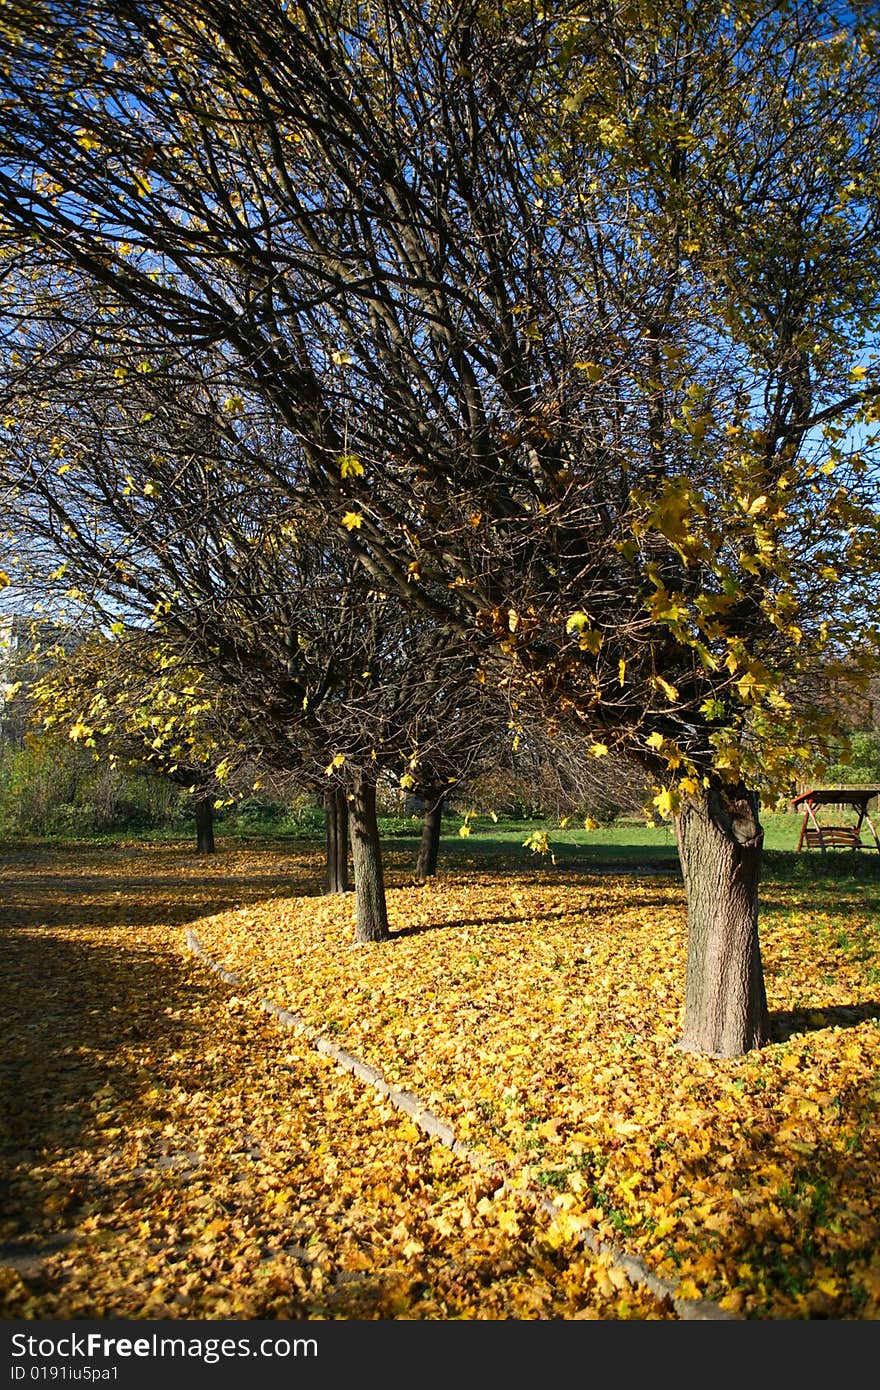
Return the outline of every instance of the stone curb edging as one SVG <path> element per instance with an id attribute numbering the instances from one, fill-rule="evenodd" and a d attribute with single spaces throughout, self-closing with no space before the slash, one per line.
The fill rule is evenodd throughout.
<path id="1" fill-rule="evenodd" d="M 496 1178 L 500 1188 L 514 1188 L 494 1166 L 488 1164 L 474 1151 L 457 1139 L 451 1127 L 432 1113 L 411 1093 L 392 1086 L 377 1069 L 355 1057 L 324 1036 L 299 1015 L 263 998 L 258 1002 L 265 1011 L 275 1016 L 281 1026 L 303 1036 L 314 1049 L 385 1096 L 394 1107 L 407 1114 L 422 1131 L 445 1146 L 476 1169 Z M 633 1287 L 649 1291 L 660 1301 L 670 1305 L 681 1320 L 742 1320 L 739 1315 L 708 1300 L 696 1300 L 678 1297 L 674 1283 L 656 1275 L 637 1257 L 601 1239 L 590 1230 L 583 1230 L 578 1235 L 579 1242 L 597 1256 L 603 1257 L 624 1274 Z M 241 976 L 224 968 L 206 953 L 194 931 L 187 926 L 185 935 L 187 948 L 229 985 L 239 985 Z M 530 1194 L 538 1198 L 541 1208 L 552 1217 L 562 1215 L 562 1209 L 549 1198 L 532 1190 Z M 517 1185 L 516 1191 L 531 1190 Z"/>

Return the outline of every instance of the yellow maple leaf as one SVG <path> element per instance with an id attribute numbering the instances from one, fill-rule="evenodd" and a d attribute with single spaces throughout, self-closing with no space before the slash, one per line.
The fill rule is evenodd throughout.
<path id="1" fill-rule="evenodd" d="M 579 610 L 572 613 L 568 618 L 566 622 L 566 632 L 580 632 L 590 624 L 590 616 L 584 611 Z"/>
<path id="2" fill-rule="evenodd" d="M 652 802 L 662 817 L 669 818 L 675 814 L 679 807 L 679 798 L 675 790 L 671 788 L 664 788 L 653 797 Z"/>
<path id="3" fill-rule="evenodd" d="M 663 692 L 672 703 L 679 699 L 679 692 L 677 688 L 666 680 L 662 676 L 656 675 L 652 678 L 652 684 Z"/>
<path id="4" fill-rule="evenodd" d="M 339 456 L 340 473 L 343 479 L 361 476 L 364 474 L 364 467 L 356 456 L 349 454 L 344 454 Z"/>
<path id="5" fill-rule="evenodd" d="M 530 834 L 528 838 L 522 842 L 524 847 L 530 848 L 533 852 L 543 854 L 549 853 L 549 845 L 546 832 L 536 830 Z"/>
<path id="6" fill-rule="evenodd" d="M 518 1215 L 515 1211 L 508 1209 L 502 1209 L 499 1213 L 497 1219 L 497 1223 L 500 1230 L 505 1234 L 515 1237 L 519 1235 L 520 1229 L 520 1220 Z"/>
<path id="7" fill-rule="evenodd" d="M 590 381 L 595 382 L 601 380 L 604 374 L 604 370 L 602 366 L 591 361 L 580 360 L 573 363 L 576 369 L 585 373 Z"/>

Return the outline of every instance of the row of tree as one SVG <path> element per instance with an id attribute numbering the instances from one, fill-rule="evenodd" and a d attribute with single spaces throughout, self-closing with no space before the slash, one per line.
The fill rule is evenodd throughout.
<path id="1" fill-rule="evenodd" d="M 282 3 L 10 0 L 0 18 L 0 220 L 3 229 L 4 471 L 20 565 L 114 625 L 153 622 L 173 681 L 218 681 L 234 745 L 258 729 L 266 756 L 347 786 L 362 939 L 386 934 L 374 830 L 375 768 L 392 764 L 435 794 L 497 742 L 498 726 L 534 726 L 586 748 L 585 762 L 634 757 L 654 781 L 656 810 L 675 819 L 690 910 L 684 1047 L 730 1056 L 763 1042 L 769 1029 L 758 938 L 759 790 L 773 796 L 815 760 L 833 726 L 821 694 L 839 656 L 850 673 L 877 661 L 877 598 L 861 581 L 879 561 L 875 424 L 880 394 L 870 352 L 880 309 L 879 41 L 870 5 L 794 0 L 770 7 L 713 0 L 496 4 L 491 0 Z M 170 683 L 159 673 L 150 698 L 162 708 Z"/>
<path id="2" fill-rule="evenodd" d="M 422 883 L 436 873 L 443 810 L 451 794 L 459 804 L 492 772 L 500 790 L 516 779 L 558 815 L 579 810 L 637 809 L 644 801 L 644 780 L 612 758 L 596 770 L 580 742 L 533 719 L 528 727 L 510 719 L 510 705 L 474 681 L 450 651 L 437 651 L 433 632 L 422 625 L 421 642 L 408 614 L 382 599 L 357 591 L 358 571 L 331 601 L 322 586 L 335 578 L 308 565 L 302 593 L 293 587 L 303 542 L 290 539 L 286 603 L 300 618 L 294 641 L 264 598 L 254 645 L 241 649 L 241 604 L 218 606 L 216 616 L 236 645 L 233 665 L 223 662 L 198 615 L 181 608 L 174 626 L 128 627 L 118 621 L 112 634 L 96 630 L 82 640 L 42 623 L 7 671 L 17 693 L 6 709 L 24 727 L 73 742 L 113 767 L 143 771 L 177 785 L 192 797 L 198 852 L 214 852 L 214 811 L 261 792 L 288 797 L 306 792 L 323 807 L 327 833 L 326 892 L 348 892 L 349 819 L 355 856 L 358 941 L 380 940 L 388 936 L 377 812 L 377 790 L 422 804 L 423 831 L 414 877 Z M 369 848 L 359 864 L 358 839 Z"/>

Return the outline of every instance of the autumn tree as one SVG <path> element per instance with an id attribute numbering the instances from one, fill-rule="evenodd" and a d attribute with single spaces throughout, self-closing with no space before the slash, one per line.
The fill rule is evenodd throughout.
<path id="1" fill-rule="evenodd" d="M 93 751 L 93 755 L 116 766 L 148 772 L 174 783 L 192 797 L 198 853 L 215 853 L 214 804 L 235 800 L 230 791 L 249 789 L 254 762 L 260 760 L 255 736 L 224 698 L 224 692 L 197 669 L 176 659 L 173 648 L 160 642 L 149 630 L 117 635 L 95 633 L 68 651 L 58 651 L 53 662 L 34 684 L 30 697 L 31 721 Z"/>
<path id="2" fill-rule="evenodd" d="M 182 704 L 170 720 L 166 701 L 195 672 L 225 712 L 225 744 L 217 738 L 216 722 L 199 732 L 208 780 L 213 768 L 250 762 L 297 778 L 323 796 L 327 821 L 327 892 L 346 891 L 350 826 L 360 941 L 388 936 L 376 801 L 379 774 L 392 774 L 403 790 L 442 779 L 441 794 L 492 751 L 491 736 L 510 723 L 495 691 L 473 681 L 474 657 L 450 632 L 439 640 L 434 623 L 379 588 L 339 539 L 327 534 L 288 492 L 257 487 L 253 478 L 287 469 L 289 447 L 270 421 L 254 423 L 243 439 L 233 427 L 242 405 L 213 379 L 210 360 L 182 363 L 172 351 L 129 372 L 116 356 L 128 320 L 117 318 L 114 353 L 90 340 L 87 318 L 95 296 L 81 295 L 76 308 L 85 322 L 59 336 L 38 319 L 19 332 L 4 395 L 16 447 L 3 474 L 15 502 L 15 533 L 30 555 L 42 556 L 44 595 L 100 613 L 118 640 L 100 651 L 118 666 L 124 715 L 129 715 L 134 670 L 126 670 L 127 651 L 144 654 L 156 643 L 152 671 L 139 664 L 138 728 L 125 727 L 126 737 L 139 738 L 141 728 L 178 777 L 185 762 L 177 744 L 156 734 L 186 720 Z M 120 728 L 107 722 L 104 685 L 90 701 L 87 722 L 73 709 L 71 727 L 120 735 Z M 438 824 L 428 815 L 428 841 L 435 867 Z M 356 475 L 356 459 L 343 457 L 339 471 Z"/>
<path id="3" fill-rule="evenodd" d="M 767 1016 L 757 925 L 761 843 L 759 800 L 814 760 L 828 729 L 809 700 L 809 679 L 855 631 L 875 646 L 876 618 L 860 601 L 859 577 L 877 563 L 877 516 L 873 477 L 878 387 L 868 352 L 878 313 L 877 37 L 869 8 L 799 0 L 773 7 L 679 0 L 671 6 L 432 4 L 266 6 L 170 0 L 146 11 L 131 0 L 41 4 L 12 0 L 0 20 L 5 97 L 0 124 L 0 213 L 8 230 L 7 266 L 37 286 L 29 304 L 7 318 L 12 355 L 17 312 L 61 342 L 89 292 L 88 335 L 124 372 L 202 353 L 229 388 L 238 438 L 270 425 L 284 445 L 282 466 L 253 450 L 250 488 L 311 507 L 348 545 L 375 585 L 465 639 L 485 681 L 504 671 L 588 738 L 592 756 L 635 755 L 655 779 L 657 811 L 675 817 L 691 922 L 683 1047 L 731 1056 L 765 1040 Z M 13 458 L 22 415 L 11 414 L 6 443 Z"/>

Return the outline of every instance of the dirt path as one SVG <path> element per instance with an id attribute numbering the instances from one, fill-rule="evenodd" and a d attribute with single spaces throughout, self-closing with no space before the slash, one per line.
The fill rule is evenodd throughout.
<path id="1" fill-rule="evenodd" d="M 3 981 L 0 1313 L 7 1318 L 669 1318 L 670 1311 L 586 1254 L 525 1196 L 495 1196 L 482 1179 L 354 1079 L 242 1003 L 183 949 L 183 925 L 212 911 L 308 889 L 302 866 L 279 865 L 276 855 L 231 850 L 206 866 L 186 850 L 157 849 L 7 854 L 0 863 L 0 965 Z"/>

